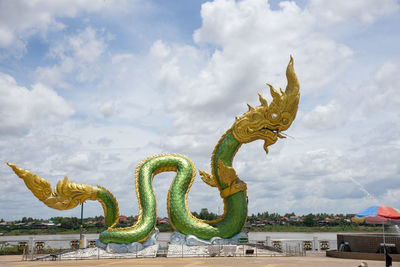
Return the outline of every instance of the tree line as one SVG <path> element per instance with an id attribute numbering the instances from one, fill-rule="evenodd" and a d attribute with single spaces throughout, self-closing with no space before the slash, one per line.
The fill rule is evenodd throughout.
<path id="1" fill-rule="evenodd" d="M 350 220 L 353 215 L 349 214 L 336 214 L 320 213 L 314 214 L 310 213 L 302 216 L 296 216 L 294 212 L 281 215 L 277 213 L 271 213 L 267 212 L 252 214 L 248 216 L 246 228 L 247 227 L 252 230 L 265 230 L 267 225 L 284 225 L 314 227 L 321 226 L 321 222 L 325 226 L 333 226 L 347 224 L 351 224 Z M 59 217 L 52 217 L 48 220 L 40 219 L 35 219 L 31 217 L 25 217 L 10 224 L 5 224 L 4 219 L 0 219 L 0 232 L 7 232 L 7 230 L 20 229 L 35 229 L 35 225 L 46 223 L 51 226 L 47 227 L 67 230 L 79 230 L 81 227 L 81 219 L 76 217 Z M 90 232 L 100 232 L 105 229 L 104 220 L 104 216 L 95 216 L 93 217 L 88 217 L 83 219 L 83 227 Z M 196 218 L 204 220 L 214 220 L 221 216 L 211 211 L 206 208 L 202 208 L 199 212 L 195 211 L 191 213 Z M 120 220 L 117 227 L 125 227 L 133 225 L 136 222 L 137 216 L 131 216 L 127 217 L 123 220 Z M 164 218 L 167 222 L 157 226 L 162 231 L 172 231 L 172 227 L 168 223 L 168 218 Z"/>

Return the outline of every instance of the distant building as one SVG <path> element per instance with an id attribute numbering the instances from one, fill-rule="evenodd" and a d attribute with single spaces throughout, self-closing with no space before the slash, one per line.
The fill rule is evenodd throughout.
<path id="1" fill-rule="evenodd" d="M 125 221 L 126 223 L 127 219 L 127 216 L 125 216 L 121 215 L 120 217 L 119 215 L 119 221 Z"/>
<path id="2" fill-rule="evenodd" d="M 300 217 L 296 216 L 290 216 L 289 221 L 292 222 L 297 222 L 301 221 Z"/>

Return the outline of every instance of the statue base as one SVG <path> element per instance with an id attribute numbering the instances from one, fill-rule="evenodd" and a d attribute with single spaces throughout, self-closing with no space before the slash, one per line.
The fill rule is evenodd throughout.
<path id="1" fill-rule="evenodd" d="M 101 240 L 96 240 L 96 247 L 101 248 L 105 250 L 109 253 L 136 253 L 148 247 L 156 245 L 159 232 L 158 228 L 155 228 L 150 236 L 146 241 L 142 243 L 138 242 L 133 242 L 129 244 L 123 244 L 111 243 L 105 244 L 100 241 Z"/>
<path id="2" fill-rule="evenodd" d="M 174 232 L 171 237 L 170 240 L 170 244 L 175 245 L 199 246 L 220 245 L 236 245 L 240 243 L 239 240 L 244 239 L 248 239 L 248 235 L 246 232 L 242 231 L 236 235 L 231 238 L 227 239 L 225 239 L 218 237 L 213 237 L 212 239 L 208 240 L 201 239 L 193 235 L 185 235 L 178 232 Z"/>
<path id="3" fill-rule="evenodd" d="M 212 239 L 208 240 L 201 239 L 193 235 L 185 235 L 178 232 L 174 232 L 170 238 L 169 245 L 184 245 L 189 247 L 200 246 L 225 245 L 236 245 L 240 243 L 240 240 L 248 240 L 248 234 L 245 232 L 241 232 L 229 239 L 225 239 L 218 237 L 213 237 Z M 123 244 L 111 243 L 105 244 L 98 240 L 96 242 L 96 247 L 104 249 L 108 253 L 135 253 L 139 252 L 148 247 L 156 245 L 159 231 L 156 227 L 153 232 L 150 236 L 146 241 L 142 243 L 138 242 L 134 242 L 129 244 Z"/>

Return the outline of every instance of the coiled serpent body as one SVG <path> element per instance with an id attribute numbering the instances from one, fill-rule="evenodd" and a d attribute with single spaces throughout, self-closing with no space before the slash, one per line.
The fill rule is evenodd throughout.
<path id="1" fill-rule="evenodd" d="M 234 156 L 242 144 L 261 139 L 265 141 L 264 148 L 268 154 L 267 147 L 275 143 L 278 138 L 285 138 L 280 133 L 289 128 L 296 115 L 300 93 L 297 78 L 293 69 L 293 61 L 291 58 L 286 73 L 288 84 L 285 91 L 280 94 L 269 84 L 273 100 L 269 106 L 267 101 L 259 94 L 261 105 L 254 108 L 249 105 L 249 111 L 236 119 L 234 124 L 220 139 L 214 150 L 211 161 L 211 174 L 200 170 L 203 181 L 212 187 L 217 187 L 224 202 L 224 214 L 215 221 L 200 220 L 192 215 L 188 208 L 187 197 L 197 171 L 191 160 L 183 155 L 175 154 L 165 154 L 153 156 L 146 159 L 137 166 L 135 174 L 136 192 L 140 210 L 137 223 L 131 226 L 122 228 L 116 227 L 119 217 L 118 203 L 113 195 L 106 188 L 99 186 L 94 186 L 69 182 L 67 176 L 63 181 L 59 181 L 53 193 L 48 181 L 11 163 L 7 163 L 24 182 L 36 197 L 50 207 L 61 210 L 70 209 L 87 200 L 98 200 L 104 209 L 106 230 L 101 233 L 99 238 L 101 242 L 125 244 L 145 241 L 150 235 L 155 227 L 157 218 L 156 199 L 153 191 L 152 182 L 155 175 L 167 171 L 175 171 L 176 175 L 169 190 L 167 203 L 168 213 L 171 225 L 177 231 L 185 235 L 192 234 L 202 239 L 209 240 L 214 237 L 229 238 L 240 232 L 246 223 L 247 215 L 247 205 L 246 184 L 240 180 L 232 166 Z"/>
<path id="2" fill-rule="evenodd" d="M 214 221 L 205 221 L 195 218 L 188 209 L 187 200 L 187 196 L 196 174 L 196 170 L 191 160 L 184 156 L 177 154 L 165 154 L 151 157 L 140 163 L 136 169 L 136 189 L 141 211 L 139 215 L 138 222 L 133 226 L 126 228 L 115 228 L 111 226 L 105 231 L 100 234 L 100 240 L 104 243 L 114 242 L 115 243 L 129 243 L 135 241 L 142 242 L 148 238 L 155 226 L 156 222 L 156 201 L 152 186 L 152 180 L 155 175 L 165 171 L 176 171 L 176 175 L 169 190 L 167 204 L 168 213 L 171 225 L 175 230 L 184 234 L 192 234 L 200 238 L 207 240 L 217 236 L 224 238 L 229 238 L 241 231 L 246 221 L 247 215 L 247 205 L 245 192 L 241 191 L 229 196 L 225 199 L 226 205 L 226 210 L 222 219 Z M 232 163 L 233 156 L 240 144 L 233 136 L 231 132 L 224 137 L 217 151 L 217 159 L 225 161 L 227 165 Z M 107 207 L 106 210 L 112 209 L 114 205 L 113 201 L 105 202 Z M 112 199 L 106 195 L 104 195 L 108 200 Z M 226 153 L 219 153 L 221 149 Z M 218 167 L 215 171 L 218 173 Z M 226 152 L 230 149 L 230 153 Z"/>

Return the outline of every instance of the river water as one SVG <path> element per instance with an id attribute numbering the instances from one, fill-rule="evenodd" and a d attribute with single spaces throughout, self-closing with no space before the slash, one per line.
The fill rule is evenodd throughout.
<path id="1" fill-rule="evenodd" d="M 249 241 L 265 241 L 268 236 L 272 240 L 312 240 L 316 237 L 319 240 L 328 240 L 332 242 L 336 242 L 336 238 L 337 233 L 316 232 L 314 233 L 290 232 L 249 232 Z M 60 234 L 58 235 L 31 235 L 9 236 L 0 236 L 0 242 L 5 241 L 11 244 L 16 244 L 23 241 L 27 242 L 29 239 L 29 237 L 33 237 L 35 242 L 40 241 L 45 242 L 45 247 L 58 248 L 70 248 L 70 241 L 75 240 L 79 240 L 80 236 L 79 234 Z M 158 235 L 159 242 L 166 243 L 168 242 L 172 233 L 163 232 Z M 98 239 L 99 234 L 86 234 L 87 241 Z"/>

